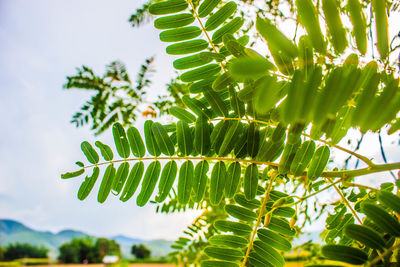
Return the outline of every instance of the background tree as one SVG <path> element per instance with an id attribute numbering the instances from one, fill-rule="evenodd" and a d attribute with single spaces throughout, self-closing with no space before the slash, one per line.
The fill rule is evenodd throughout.
<path id="1" fill-rule="evenodd" d="M 26 258 L 47 258 L 48 256 L 48 249 L 44 247 L 37 247 L 27 243 L 17 243 L 13 244 L 9 244 L 5 249 L 4 254 L 4 260 L 9 261 L 17 259 Z"/>
<path id="2" fill-rule="evenodd" d="M 153 23 L 161 31 L 160 40 L 171 44 L 166 49 L 167 53 L 178 57 L 173 65 L 181 73 L 175 81 L 183 93 L 167 112 L 177 119 L 175 123 L 166 125 L 148 120 L 144 126 L 145 141 L 134 126 L 125 131 L 120 123 L 115 123 L 112 128 L 117 153 L 121 159 L 113 160 L 114 154 L 110 146 L 95 142 L 105 161 L 101 163 L 98 152 L 86 141 L 80 146 L 90 165 L 78 162 L 79 170 L 63 174 L 61 178 L 73 178 L 92 168 L 94 172 L 84 180 L 77 196 L 82 200 L 88 196 L 100 173 L 100 166 L 106 165 L 97 200 L 103 204 L 111 191 L 124 202 L 130 199 L 141 184 L 136 200 L 138 206 L 159 202 L 158 211 L 167 212 L 190 209 L 205 210 L 172 246 L 176 251 L 170 254 L 177 262 L 207 266 L 284 266 L 284 252 L 291 251 L 293 238 L 300 235 L 304 226 L 323 215 L 327 215 L 326 226 L 323 237 L 326 244 L 311 260 L 322 264 L 320 257 L 349 263 L 374 265 L 379 262 L 393 263 L 399 247 L 399 181 L 396 175 L 391 183 L 376 182 L 380 187 L 366 186 L 358 178 L 368 174 L 398 170 L 400 163 L 378 164 L 370 159 L 371 155 L 362 155 L 338 144 L 352 127 L 363 134 L 369 132 L 394 134 L 399 128 L 400 92 L 395 56 L 397 36 L 389 41 L 387 20 L 390 10 L 397 7 L 383 0 L 342 2 L 333 0 L 314 1 L 304 0 L 276 3 L 280 16 L 251 4 L 248 11 L 239 9 L 242 2 L 173 0 L 158 2 L 147 7 L 148 12 L 159 17 Z M 354 169 L 331 162 L 331 150 L 341 150 L 368 167 L 361 167 L 356 163 Z M 332 203 L 320 203 L 316 196 L 326 191 L 336 194 L 339 200 Z M 282 31 L 281 22 L 292 26 L 293 33 Z M 371 33 L 372 45 L 368 45 L 367 33 Z M 158 195 L 151 198 L 158 182 Z M 144 160 L 152 162 L 144 170 Z M 251 47 L 257 42 L 258 52 Z M 136 162 L 131 169 L 130 162 Z"/>
<path id="3" fill-rule="evenodd" d="M 101 262 L 105 255 L 115 255 L 121 257 L 120 245 L 116 242 L 114 240 L 110 240 L 105 238 L 98 238 L 94 246 L 94 250 L 96 254 L 95 254 L 98 261 L 99 262 Z"/>
<path id="4" fill-rule="evenodd" d="M 4 259 L 4 254 L 6 250 L 4 247 L 0 246 L 0 261 L 3 261 Z"/>
<path id="5" fill-rule="evenodd" d="M 64 263 L 81 263 L 87 261 L 90 263 L 101 263 L 105 255 L 116 255 L 121 256 L 120 247 L 118 243 L 113 240 L 109 240 L 105 238 L 99 238 L 95 240 L 86 238 L 75 238 L 69 242 L 62 244 L 59 248 L 59 255 L 58 259 Z"/>
<path id="6" fill-rule="evenodd" d="M 136 258 L 141 259 L 145 259 L 150 257 L 151 253 L 150 249 L 145 246 L 146 245 L 140 244 L 136 244 L 132 246 L 131 251 L 132 254 L 135 255 Z"/>

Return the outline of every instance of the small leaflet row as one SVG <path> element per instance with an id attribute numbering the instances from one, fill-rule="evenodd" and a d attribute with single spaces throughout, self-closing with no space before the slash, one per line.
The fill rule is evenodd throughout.
<path id="1" fill-rule="evenodd" d="M 296 69 L 293 73 L 293 78 L 289 81 L 280 81 L 275 77 L 267 74 L 269 69 L 267 59 L 245 57 L 234 59 L 229 66 L 229 73 L 238 81 L 245 79 L 243 89 L 238 92 L 238 97 L 240 101 L 253 106 L 257 113 L 269 115 L 275 107 L 280 121 L 301 133 L 310 122 L 312 122 L 311 137 L 317 141 L 323 134 L 334 143 L 339 142 L 346 134 L 350 127 L 358 127 L 363 133 L 369 130 L 376 131 L 386 124 L 392 124 L 391 134 L 399 128 L 397 116 L 400 109 L 400 97 L 399 80 L 395 78 L 391 74 L 379 73 L 377 63 L 372 61 L 362 68 L 358 68 L 358 58 L 357 54 L 352 54 L 345 60 L 344 65 L 332 68 L 328 73 L 326 84 L 322 83 L 323 73 L 321 67 L 314 65 L 313 61 L 305 68 Z M 383 111 L 377 114 L 376 110 Z"/>
<path id="2" fill-rule="evenodd" d="M 313 46 L 318 53 L 326 54 L 326 41 L 322 33 L 319 21 L 318 11 L 311 0 L 295 0 L 299 21 L 306 30 Z M 337 54 L 340 54 L 344 52 L 348 45 L 346 30 L 343 25 L 338 2 L 334 0 L 322 0 L 322 9 L 329 36 L 329 40 Z M 377 46 L 380 56 L 383 61 L 387 58 L 389 50 L 388 23 L 388 19 L 387 4 L 385 0 L 373 0 L 371 6 L 373 14 L 376 34 Z M 366 54 L 367 50 L 367 24 L 366 17 L 362 9 L 362 5 L 359 0 L 348 0 L 345 8 L 349 17 L 353 27 L 351 33 L 355 40 L 357 48 L 362 55 Z"/>
<path id="3" fill-rule="evenodd" d="M 190 127 L 188 123 L 181 120 L 173 127 L 168 128 L 156 122 L 146 121 L 144 127 L 145 139 L 144 143 L 137 128 L 130 127 L 126 133 L 122 126 L 117 122 L 113 127 L 113 134 L 117 152 L 121 157 L 127 159 L 131 153 L 140 159 L 145 156 L 146 148 L 150 155 L 157 157 L 162 153 L 167 156 L 174 156 L 176 152 L 181 156 L 196 156 L 200 154 L 206 156 L 212 156 L 216 154 L 221 157 L 227 156 L 233 152 L 238 159 L 251 155 L 257 160 L 264 161 L 273 161 L 282 154 L 278 169 L 282 173 L 290 173 L 301 176 L 308 166 L 308 179 L 314 179 L 320 176 L 329 159 L 329 147 L 325 146 L 319 147 L 315 152 L 315 145 L 314 141 L 297 142 L 291 145 L 288 140 L 285 146 L 286 127 L 279 125 L 274 129 L 267 127 L 260 130 L 255 123 L 248 125 L 236 120 L 232 121 L 221 121 L 214 126 L 202 117 L 198 117 L 194 127 Z M 143 162 L 139 161 L 130 169 L 129 162 L 123 162 L 116 171 L 113 163 L 110 163 L 105 172 L 98 198 L 99 202 L 104 202 L 111 190 L 116 196 L 122 192 L 121 200 L 126 201 L 131 198 L 139 185 L 144 174 L 142 185 L 147 191 L 139 195 L 138 204 L 142 205 L 146 204 L 154 189 L 161 174 L 159 194 L 155 200 L 162 202 L 168 195 L 174 183 L 178 170 L 177 164 L 173 161 L 167 163 L 161 173 L 161 167 L 159 162 L 152 162 L 145 172 Z M 214 205 L 219 204 L 223 197 L 231 198 L 235 195 L 241 180 L 241 164 L 237 162 L 231 163 L 227 166 L 223 161 L 219 161 L 211 168 L 210 191 L 210 202 Z M 191 161 L 185 161 L 179 169 L 179 177 L 185 177 L 178 180 L 178 200 L 182 205 L 189 202 L 192 187 L 195 193 L 194 202 L 200 201 L 203 197 L 208 178 L 209 167 L 207 161 L 203 161 L 194 166 Z M 256 196 L 259 173 L 257 164 L 251 164 L 246 167 L 244 178 L 244 191 L 247 199 L 251 199 Z M 93 187 L 99 175 L 99 169 L 94 169 L 93 174 L 86 178 L 80 189 L 79 199 L 85 199 Z M 86 140 L 81 146 L 83 151 L 89 162 L 96 166 L 99 161 L 99 154 Z M 113 158 L 113 152 L 109 146 L 97 141 L 96 144 L 105 160 L 110 162 Z M 83 174 L 83 168 L 75 172 L 63 174 L 62 178 L 71 178 Z"/>
<path id="4" fill-rule="evenodd" d="M 330 229 L 326 241 L 330 243 L 322 248 L 322 254 L 329 259 L 358 265 L 363 264 L 372 259 L 378 256 L 377 251 L 382 251 L 391 247 L 394 239 L 400 237 L 400 224 L 392 212 L 400 212 L 400 197 L 385 189 L 382 189 L 377 192 L 377 198 L 359 201 L 360 205 L 356 209 L 366 215 L 362 225 L 356 224 L 355 225 L 353 215 L 349 213 L 346 214 L 346 208 L 343 203 L 335 208 L 336 213 L 327 218 L 327 229 Z M 365 251 L 358 248 L 358 244 L 362 244 L 368 248 L 373 249 L 371 258 Z M 365 191 L 351 196 L 352 201 L 363 198 Z M 338 244 L 335 244 L 334 239 L 340 237 Z M 352 244 L 357 244 L 357 247 L 353 247 Z"/>
<path id="5" fill-rule="evenodd" d="M 214 224 L 215 228 L 224 233 L 212 236 L 209 240 L 210 245 L 204 249 L 205 254 L 211 258 L 203 261 L 201 266 L 239 266 L 239 262 L 243 259 L 245 250 L 248 246 L 250 236 L 252 229 L 248 223 L 252 223 L 257 220 L 257 209 L 261 207 L 261 202 L 255 198 L 250 200 L 243 194 L 240 193 L 235 195 L 234 199 L 237 204 L 226 204 L 225 211 L 231 216 L 239 221 L 223 220 L 217 220 Z M 284 266 L 285 261 L 279 251 L 291 251 L 291 244 L 287 238 L 295 235 L 296 231 L 290 227 L 289 222 L 280 215 L 273 213 L 267 228 L 261 228 L 257 230 L 257 237 L 254 241 L 252 250 L 249 256 L 250 263 L 254 266 Z M 271 207 L 278 208 L 274 211 L 278 211 L 279 207 L 274 203 L 292 203 L 293 199 L 288 197 L 285 193 L 273 190 L 270 195 L 271 199 L 267 205 L 267 212 L 271 212 Z M 291 207 L 292 211 L 289 217 L 293 216 L 295 212 Z M 265 193 L 260 189 L 260 194 Z"/>

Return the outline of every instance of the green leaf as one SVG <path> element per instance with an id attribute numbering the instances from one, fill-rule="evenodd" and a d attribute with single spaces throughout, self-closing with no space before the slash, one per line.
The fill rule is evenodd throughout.
<path id="1" fill-rule="evenodd" d="M 330 34 L 331 38 L 330 40 L 333 45 L 335 49 L 338 53 L 342 53 L 344 51 L 348 44 L 346 37 L 346 31 L 344 28 L 341 20 L 339 7 L 337 4 L 336 0 L 322 0 L 322 8 L 325 16 L 325 20 L 327 24 L 329 34 Z"/>
<path id="2" fill-rule="evenodd" d="M 270 264 L 267 260 L 268 259 L 263 258 L 262 256 L 258 254 L 253 250 L 249 255 L 249 262 L 255 267 L 274 267 L 274 266 Z"/>
<path id="3" fill-rule="evenodd" d="M 204 0 L 206 1 L 202 1 L 202 2 L 198 9 L 198 14 L 200 18 L 206 17 L 206 16 L 210 14 L 213 10 L 221 1 L 222 0 Z"/>
<path id="4" fill-rule="evenodd" d="M 379 228 L 388 233 L 394 236 L 400 237 L 400 223 L 383 209 L 375 204 L 365 203 L 362 207 L 362 212 L 367 215 L 367 217 L 371 219 Z"/>
<path id="5" fill-rule="evenodd" d="M 252 228 L 248 225 L 244 223 L 229 221 L 222 220 L 218 220 L 214 222 L 215 229 L 216 228 L 221 231 L 226 232 L 231 232 L 236 235 L 242 236 L 246 236 L 250 234 L 252 230 Z"/>
<path id="6" fill-rule="evenodd" d="M 67 172 L 63 174 L 61 174 L 61 178 L 63 179 L 67 179 L 77 177 L 84 173 L 85 171 L 85 169 L 83 168 L 74 172 Z"/>
<path id="7" fill-rule="evenodd" d="M 226 120 L 221 120 L 215 125 L 212 131 L 210 138 L 211 142 L 211 146 L 215 151 L 219 151 L 220 147 L 222 143 L 226 133 L 229 127 L 230 121 Z"/>
<path id="8" fill-rule="evenodd" d="M 96 151 L 95 151 L 90 143 L 86 141 L 85 141 L 81 143 L 81 149 L 86 157 L 90 163 L 95 164 L 97 164 L 99 161 L 99 157 Z"/>
<path id="9" fill-rule="evenodd" d="M 203 93 L 207 101 L 210 105 L 212 109 L 217 115 L 217 116 L 224 117 L 228 116 L 228 110 L 225 104 L 219 95 L 214 91 L 210 88 L 208 88 L 204 90 Z"/>
<path id="10" fill-rule="evenodd" d="M 314 180 L 319 177 L 322 173 L 329 159 L 330 154 L 330 150 L 328 146 L 320 146 L 316 151 L 311 161 L 307 174 L 308 179 L 310 179 Z"/>
<path id="11" fill-rule="evenodd" d="M 113 158 L 113 153 L 111 148 L 107 145 L 106 145 L 99 141 L 96 141 L 95 144 L 100 150 L 101 152 L 102 157 L 103 155 L 104 160 L 109 161 L 111 161 Z"/>
<path id="12" fill-rule="evenodd" d="M 150 155 L 155 156 L 159 156 L 161 153 L 160 149 L 157 144 L 152 131 L 152 126 L 154 123 L 153 121 L 149 120 L 147 120 L 144 124 L 144 129 L 145 141 L 147 149 Z"/>
<path id="13" fill-rule="evenodd" d="M 237 8 L 237 4 L 232 1 L 227 3 L 216 12 L 211 15 L 207 20 L 205 24 L 205 28 L 207 31 L 211 31 L 216 29 L 217 28 L 236 12 Z"/>
<path id="14" fill-rule="evenodd" d="M 222 161 L 218 161 L 220 162 L 215 163 L 212 170 L 211 174 L 210 193 L 210 203 L 213 205 L 218 205 L 221 201 L 223 196 L 226 180 L 226 170 L 225 163 Z"/>
<path id="15" fill-rule="evenodd" d="M 181 165 L 179 172 L 178 187 L 178 202 L 181 204 L 186 204 L 189 202 L 190 198 L 191 191 L 193 186 L 194 174 L 194 166 L 192 162 L 188 160 Z"/>
<path id="16" fill-rule="evenodd" d="M 254 210 L 255 209 L 259 208 L 261 205 L 260 201 L 256 199 L 255 198 L 250 200 L 246 199 L 245 195 L 239 193 L 234 196 L 234 201 L 235 199 L 236 203 L 246 208 Z"/>
<path id="17" fill-rule="evenodd" d="M 400 214 L 400 197 L 388 191 L 386 191 L 380 190 L 377 194 L 378 199 L 380 203 L 381 203 L 392 210 Z"/>
<path id="18" fill-rule="evenodd" d="M 156 122 L 154 122 L 151 128 L 154 138 L 156 141 L 158 146 L 163 154 L 170 156 L 173 156 L 175 152 L 174 145 L 164 127 L 160 123 Z"/>
<path id="19" fill-rule="evenodd" d="M 205 117 L 201 116 L 197 118 L 195 128 L 195 137 L 194 144 L 196 151 L 202 155 L 207 155 L 210 150 L 210 131 L 207 119 Z"/>
<path id="20" fill-rule="evenodd" d="M 142 182 L 141 190 L 136 200 L 136 204 L 141 207 L 145 205 L 149 200 L 153 192 L 157 182 L 158 181 L 161 170 L 161 165 L 159 161 L 153 161 L 155 162 L 151 162 L 147 169 Z"/>
<path id="21" fill-rule="evenodd" d="M 214 260 L 203 260 L 205 261 L 201 261 L 201 267 L 238 267 L 239 265 L 233 262 L 224 261 Z"/>
<path id="22" fill-rule="evenodd" d="M 154 23 L 155 28 L 162 30 L 165 29 L 172 29 L 181 27 L 186 26 L 194 22 L 195 18 L 192 14 L 188 13 L 183 13 L 181 14 L 173 15 L 160 17 L 155 20 Z"/>
<path id="23" fill-rule="evenodd" d="M 80 161 L 76 161 L 78 162 L 75 162 L 75 164 L 82 168 L 84 167 L 84 163 Z"/>
<path id="24" fill-rule="evenodd" d="M 234 79 L 233 79 L 228 71 L 223 73 L 219 76 L 218 76 L 212 84 L 212 89 L 216 91 L 221 91 L 225 89 L 234 83 Z"/>
<path id="25" fill-rule="evenodd" d="M 242 248 L 247 246 L 249 241 L 243 237 L 230 235 L 225 235 L 219 234 L 221 235 L 215 235 L 211 237 L 210 237 L 208 241 L 213 245 L 226 246 L 233 248 Z"/>
<path id="26" fill-rule="evenodd" d="M 243 127 L 241 122 L 239 121 L 232 121 L 223 141 L 220 148 L 218 152 L 219 157 L 223 157 L 230 153 L 234 147 L 236 143 L 236 138 L 241 134 Z"/>
<path id="27" fill-rule="evenodd" d="M 260 240 L 274 248 L 279 250 L 286 251 L 290 251 L 292 247 L 290 242 L 285 238 L 278 234 L 273 231 L 266 229 L 262 228 L 257 230 L 257 235 L 260 239 Z"/>
<path id="28" fill-rule="evenodd" d="M 128 140 L 126 136 L 125 131 L 121 124 L 117 122 L 113 125 L 112 129 L 114 140 L 118 154 L 123 158 L 128 158 L 130 154 L 130 148 Z"/>
<path id="29" fill-rule="evenodd" d="M 368 227 L 361 225 L 351 224 L 349 224 L 345 226 L 344 230 L 344 234 L 348 237 L 354 240 L 356 240 L 365 245 L 371 248 L 378 249 L 382 250 L 383 249 L 385 245 L 385 241 L 379 233 L 372 229 Z"/>
<path id="30" fill-rule="evenodd" d="M 211 117 L 211 113 L 203 103 L 198 100 L 194 98 L 190 98 L 190 97 L 186 95 L 182 97 L 182 99 L 183 103 L 198 116 L 203 116 L 207 118 L 209 118 Z"/>
<path id="31" fill-rule="evenodd" d="M 302 102 L 299 101 L 304 98 L 303 96 L 306 92 L 307 88 L 304 83 L 305 73 L 299 69 L 294 72 L 294 74 L 289 86 L 288 85 L 288 90 L 287 97 L 285 101 L 285 104 L 282 110 L 282 119 L 286 125 L 295 123 L 304 119 L 299 116 L 302 108 Z"/>
<path id="32" fill-rule="evenodd" d="M 167 0 L 169 1 L 164 1 L 160 2 L 150 5 L 149 9 L 149 13 L 153 15 L 164 15 L 168 14 L 175 13 L 185 10 L 188 6 L 187 2 L 183 0 Z"/>
<path id="33" fill-rule="evenodd" d="M 296 154 L 301 143 L 301 142 L 300 138 L 299 141 L 297 143 L 293 144 L 286 144 L 284 149 L 283 152 L 281 159 L 279 163 L 278 169 L 279 173 L 286 174 L 289 170 L 293 160 Z"/>
<path id="34" fill-rule="evenodd" d="M 202 39 L 195 39 L 197 40 L 192 40 L 169 45 L 166 49 L 167 54 L 174 55 L 181 55 L 194 53 L 199 52 L 207 48 L 209 44 L 208 43 L 208 42 Z"/>
<path id="35" fill-rule="evenodd" d="M 225 206 L 225 211 L 231 216 L 240 220 L 251 222 L 257 219 L 257 214 L 254 212 L 246 208 L 235 205 L 229 204 Z"/>
<path id="36" fill-rule="evenodd" d="M 243 258 L 243 253 L 239 250 L 214 246 L 208 246 L 204 249 L 204 253 L 210 257 L 222 260 L 230 261 L 237 261 Z"/>
<path id="37" fill-rule="evenodd" d="M 250 57 L 240 57 L 242 58 L 231 59 L 231 63 L 228 67 L 230 74 L 234 77 L 238 79 L 247 79 L 258 78 L 262 75 L 267 74 L 269 70 L 275 69 L 275 66 L 265 58 L 261 57 L 254 58 Z"/>
<path id="38" fill-rule="evenodd" d="M 211 62 L 213 59 L 210 52 L 200 52 L 200 53 L 192 55 L 177 59 L 173 63 L 174 68 L 180 70 L 188 69 L 202 66 Z"/>
<path id="39" fill-rule="evenodd" d="M 244 23 L 244 19 L 240 17 L 236 17 L 231 20 L 231 21 L 227 23 L 223 26 L 213 33 L 212 37 L 212 41 L 214 44 L 218 44 L 222 42 L 222 37 L 226 34 L 232 34 L 239 30 L 242 26 Z"/>
<path id="40" fill-rule="evenodd" d="M 203 198 L 205 191 L 207 183 L 208 177 L 207 178 L 207 173 L 209 169 L 209 165 L 207 161 L 203 160 L 196 164 L 195 170 L 193 184 L 193 188 L 194 194 L 193 201 L 196 202 L 200 202 Z"/>
<path id="41" fill-rule="evenodd" d="M 181 120 L 177 122 L 177 131 L 176 129 L 178 148 L 180 152 L 182 152 L 183 155 L 187 156 L 191 154 L 193 146 L 193 139 L 191 131 L 187 123 Z"/>
<path id="42" fill-rule="evenodd" d="M 282 142 L 283 142 L 286 136 L 286 132 L 287 126 L 284 124 L 280 122 L 274 130 L 271 137 L 271 141 L 275 143 Z"/>
<path id="43" fill-rule="evenodd" d="M 120 200 L 124 202 L 128 201 L 133 195 L 136 191 L 141 180 L 144 172 L 144 164 L 142 161 L 138 161 L 132 168 L 125 184 L 125 186 L 122 193 L 120 197 Z"/>
<path id="44" fill-rule="evenodd" d="M 255 157 L 256 156 L 258 152 L 260 139 L 259 128 L 258 124 L 254 122 L 253 122 L 249 124 L 249 127 L 247 133 L 247 148 L 248 152 L 251 157 Z"/>
<path id="45" fill-rule="evenodd" d="M 298 176 L 302 174 L 312 159 L 315 149 L 315 142 L 311 140 L 309 140 L 302 143 L 293 160 L 290 166 L 290 170 L 293 175 Z"/>
<path id="46" fill-rule="evenodd" d="M 352 264 L 359 265 L 364 264 L 368 259 L 368 255 L 363 251 L 359 249 L 353 247 L 340 245 L 325 245 L 327 246 L 323 246 L 321 250 L 323 255 L 327 258 L 331 260 L 340 261 Z"/>
<path id="47" fill-rule="evenodd" d="M 192 82 L 200 80 L 205 79 L 216 74 L 220 72 L 221 68 L 220 65 L 216 64 L 209 64 L 192 70 L 190 70 L 180 75 L 180 80 L 184 82 Z"/>
<path id="48" fill-rule="evenodd" d="M 270 49 L 276 50 L 282 52 L 284 56 L 289 56 L 287 57 L 293 58 L 297 57 L 298 53 L 297 48 L 282 32 L 278 30 L 275 26 L 268 18 L 263 19 L 257 16 L 256 24 L 256 28 L 258 31 L 266 40 Z"/>
<path id="49" fill-rule="evenodd" d="M 275 209 L 272 214 L 277 216 L 289 218 L 293 217 L 295 213 L 295 211 L 293 208 L 289 207 L 279 207 Z M 266 206 L 268 212 L 269 211 L 271 210 L 273 205 L 275 204 L 275 206 L 277 202 L 269 201 Z M 282 199 L 281 200 L 282 202 Z"/>
<path id="50" fill-rule="evenodd" d="M 250 200 L 255 198 L 257 192 L 258 178 L 259 175 L 257 165 L 253 163 L 249 165 L 246 169 L 244 179 L 244 193 L 247 200 Z"/>
<path id="51" fill-rule="evenodd" d="M 269 245 L 259 240 L 256 240 L 253 242 L 253 246 L 256 253 L 260 255 L 263 259 L 273 266 L 278 267 L 282 267 L 285 265 L 285 261 L 283 257 L 273 248 Z"/>
<path id="52" fill-rule="evenodd" d="M 282 152 L 284 148 L 284 146 L 283 142 L 274 143 L 271 141 L 262 141 L 260 145 L 259 151 L 257 155 L 256 159 L 262 161 L 269 161 L 271 162 L 278 158 L 279 156 Z"/>
<path id="53" fill-rule="evenodd" d="M 127 135 L 131 150 L 134 156 L 140 158 L 144 157 L 145 153 L 146 152 L 144 143 L 142 138 L 137 128 L 135 127 L 130 127 L 127 131 Z"/>
<path id="54" fill-rule="evenodd" d="M 179 119 L 188 123 L 192 123 L 196 121 L 196 117 L 191 113 L 182 108 L 175 106 L 174 106 L 169 109 L 169 113 Z"/>
<path id="55" fill-rule="evenodd" d="M 190 85 L 189 88 L 190 93 L 196 94 L 198 93 L 202 93 L 204 88 L 212 86 L 212 85 L 216 78 L 216 76 L 215 76 L 195 82 Z"/>
<path id="56" fill-rule="evenodd" d="M 159 37 L 161 41 L 166 42 L 176 42 L 188 40 L 198 37 L 201 33 L 202 32 L 200 28 L 196 26 L 186 26 L 188 27 L 183 27 L 179 28 L 166 30 L 161 32 Z"/>
<path id="57" fill-rule="evenodd" d="M 89 194 L 94 186 L 94 185 L 98 178 L 100 171 L 99 167 L 94 167 L 93 172 L 91 176 L 87 176 L 81 185 L 78 191 L 78 193 L 77 195 L 79 200 L 84 200 Z"/>
<path id="58" fill-rule="evenodd" d="M 113 181 L 115 174 L 116 171 L 113 164 L 110 164 L 106 169 L 105 173 L 101 183 L 97 198 L 98 202 L 103 203 L 104 203 L 108 196 L 111 190 Z"/>
<path id="59" fill-rule="evenodd" d="M 172 187 L 176 178 L 177 172 L 177 165 L 175 161 L 170 161 L 168 162 L 167 162 L 162 171 L 160 181 L 158 187 L 159 190 L 158 195 L 156 198 L 157 203 L 158 202 L 163 202 L 166 198 L 171 190 Z"/>
<path id="60" fill-rule="evenodd" d="M 233 86 L 229 86 L 229 88 L 230 104 L 233 110 L 235 115 L 240 118 L 244 116 L 245 114 L 245 106 L 243 102 L 238 98 L 238 95 L 235 88 Z"/>
<path id="61" fill-rule="evenodd" d="M 324 54 L 326 50 L 326 44 L 324 40 L 324 35 L 322 34 L 319 22 L 318 12 L 315 7 L 312 0 L 296 0 L 296 5 L 300 21 L 307 31 L 313 46 L 318 53 Z"/>
<path id="62" fill-rule="evenodd" d="M 241 175 L 241 167 L 239 162 L 234 162 L 232 163 L 231 163 L 228 169 L 225 185 L 224 191 L 225 195 L 225 197 L 230 198 L 232 198 L 235 194 L 237 192 L 240 181 Z"/>
<path id="63" fill-rule="evenodd" d="M 118 168 L 115 176 L 113 180 L 112 188 L 113 192 L 111 192 L 115 195 L 118 195 L 121 191 L 126 181 L 129 171 L 129 163 L 127 162 L 123 162 Z"/>
<path id="64" fill-rule="evenodd" d="M 254 93 L 253 100 L 255 110 L 260 113 L 264 114 L 274 107 L 279 99 L 281 86 L 274 77 L 270 76 L 264 76 L 257 82 L 256 89 Z"/>
<path id="65" fill-rule="evenodd" d="M 272 230 L 286 236 L 293 236 L 296 234 L 296 230 L 295 229 L 291 229 L 289 224 L 286 219 L 282 218 L 274 217 L 272 217 L 270 222 L 267 227 Z"/>

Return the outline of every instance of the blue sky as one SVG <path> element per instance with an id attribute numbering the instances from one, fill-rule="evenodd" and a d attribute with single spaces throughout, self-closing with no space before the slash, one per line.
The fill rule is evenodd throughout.
<path id="1" fill-rule="evenodd" d="M 2 127 L 0 134 L 0 218 L 16 219 L 35 229 L 57 231 L 67 227 L 86 231 L 91 234 L 108 236 L 116 234 L 122 234 L 144 238 L 175 238 L 183 231 L 185 226 L 194 218 L 195 214 L 177 214 L 170 216 L 155 214 L 153 205 L 138 209 L 134 200 L 124 203 L 115 198 L 110 198 L 102 205 L 96 202 L 97 186 L 87 200 L 82 202 L 76 199 L 76 194 L 82 179 L 62 181 L 59 173 L 75 168 L 73 162 L 84 159 L 79 147 L 82 140 L 96 140 L 87 128 L 77 128 L 69 122 L 73 113 L 78 110 L 88 96 L 86 92 L 62 90 L 66 75 L 75 74 L 75 68 L 84 64 L 94 68 L 97 73 L 103 74 L 105 65 L 118 58 L 126 63 L 130 75 L 133 81 L 140 66 L 147 57 L 155 55 L 156 59 L 154 66 L 157 72 L 153 77 L 155 82 L 149 95 L 154 95 L 162 90 L 172 74 L 171 59 L 165 55 L 163 45 L 158 39 L 158 33 L 153 28 L 151 23 L 138 29 L 133 29 L 128 22 L 129 15 L 145 1 L 129 0 L 110 1 L 106 0 L 67 0 L 63 1 L 45 0 L 1 0 L 0 5 L 0 120 Z M 111 144 L 110 135 L 106 133 L 98 138 Z M 144 124 L 142 119 L 137 125 Z"/>
<path id="2" fill-rule="evenodd" d="M 150 91 L 151 97 L 161 92 L 173 73 L 171 57 L 165 54 L 165 45 L 158 40 L 158 32 L 149 24 L 133 30 L 127 21 L 130 14 L 145 1 L 131 0 L 110 1 L 106 0 L 0 0 L 0 122 L 2 126 L 0 133 L 0 217 L 18 220 L 35 229 L 57 231 L 67 228 L 82 230 L 95 235 L 110 236 L 120 234 L 149 239 L 158 238 L 175 239 L 193 219 L 197 213 L 166 215 L 155 214 L 154 206 L 137 207 L 134 200 L 124 203 L 115 198 L 110 198 L 102 205 L 96 202 L 96 193 L 99 183 L 87 200 L 81 202 L 75 197 L 82 179 L 62 181 L 59 174 L 74 167 L 73 162 L 83 159 L 79 144 L 84 140 L 96 140 L 87 128 L 77 128 L 69 122 L 73 113 L 78 110 L 89 94 L 83 92 L 62 90 L 66 75 L 75 74 L 75 68 L 84 64 L 94 68 L 96 73 L 103 73 L 105 65 L 117 59 L 125 62 L 132 80 L 146 57 L 157 56 L 154 65 L 157 72 L 153 77 L 154 83 Z M 361 148 L 361 153 L 370 154 L 378 162 L 382 162 L 376 135 L 368 135 Z M 400 159 L 398 145 L 391 143 L 397 141 L 398 136 L 384 139 L 385 147 L 390 155 L 389 162 Z M 358 179 L 360 183 L 374 184 L 378 175 Z M 108 143 L 112 143 L 108 132 L 98 138 Z M 329 194 L 324 197 L 329 201 L 337 200 L 337 196 Z M 342 153 L 334 152 L 334 156 L 340 160 L 346 158 Z M 388 174 L 378 176 L 380 182 L 383 178 L 391 180 Z M 144 120 L 140 119 L 137 124 L 140 129 Z"/>

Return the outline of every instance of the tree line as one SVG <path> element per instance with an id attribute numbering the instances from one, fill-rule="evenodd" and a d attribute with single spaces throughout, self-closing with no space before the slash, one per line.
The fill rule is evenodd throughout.
<path id="1" fill-rule="evenodd" d="M 115 255 L 121 258 L 121 251 L 120 246 L 116 241 L 103 238 L 93 239 L 95 238 L 75 238 L 70 241 L 63 244 L 58 248 L 59 254 L 57 259 L 61 263 L 101 263 L 105 255 Z M 23 258 L 48 258 L 49 249 L 44 246 L 36 246 L 26 243 L 13 243 L 15 244 L 10 244 L 5 247 L 0 247 L 0 261 L 11 261 Z M 139 244 L 131 246 L 131 253 L 138 259 L 150 258 L 151 252 L 144 244 Z"/>

